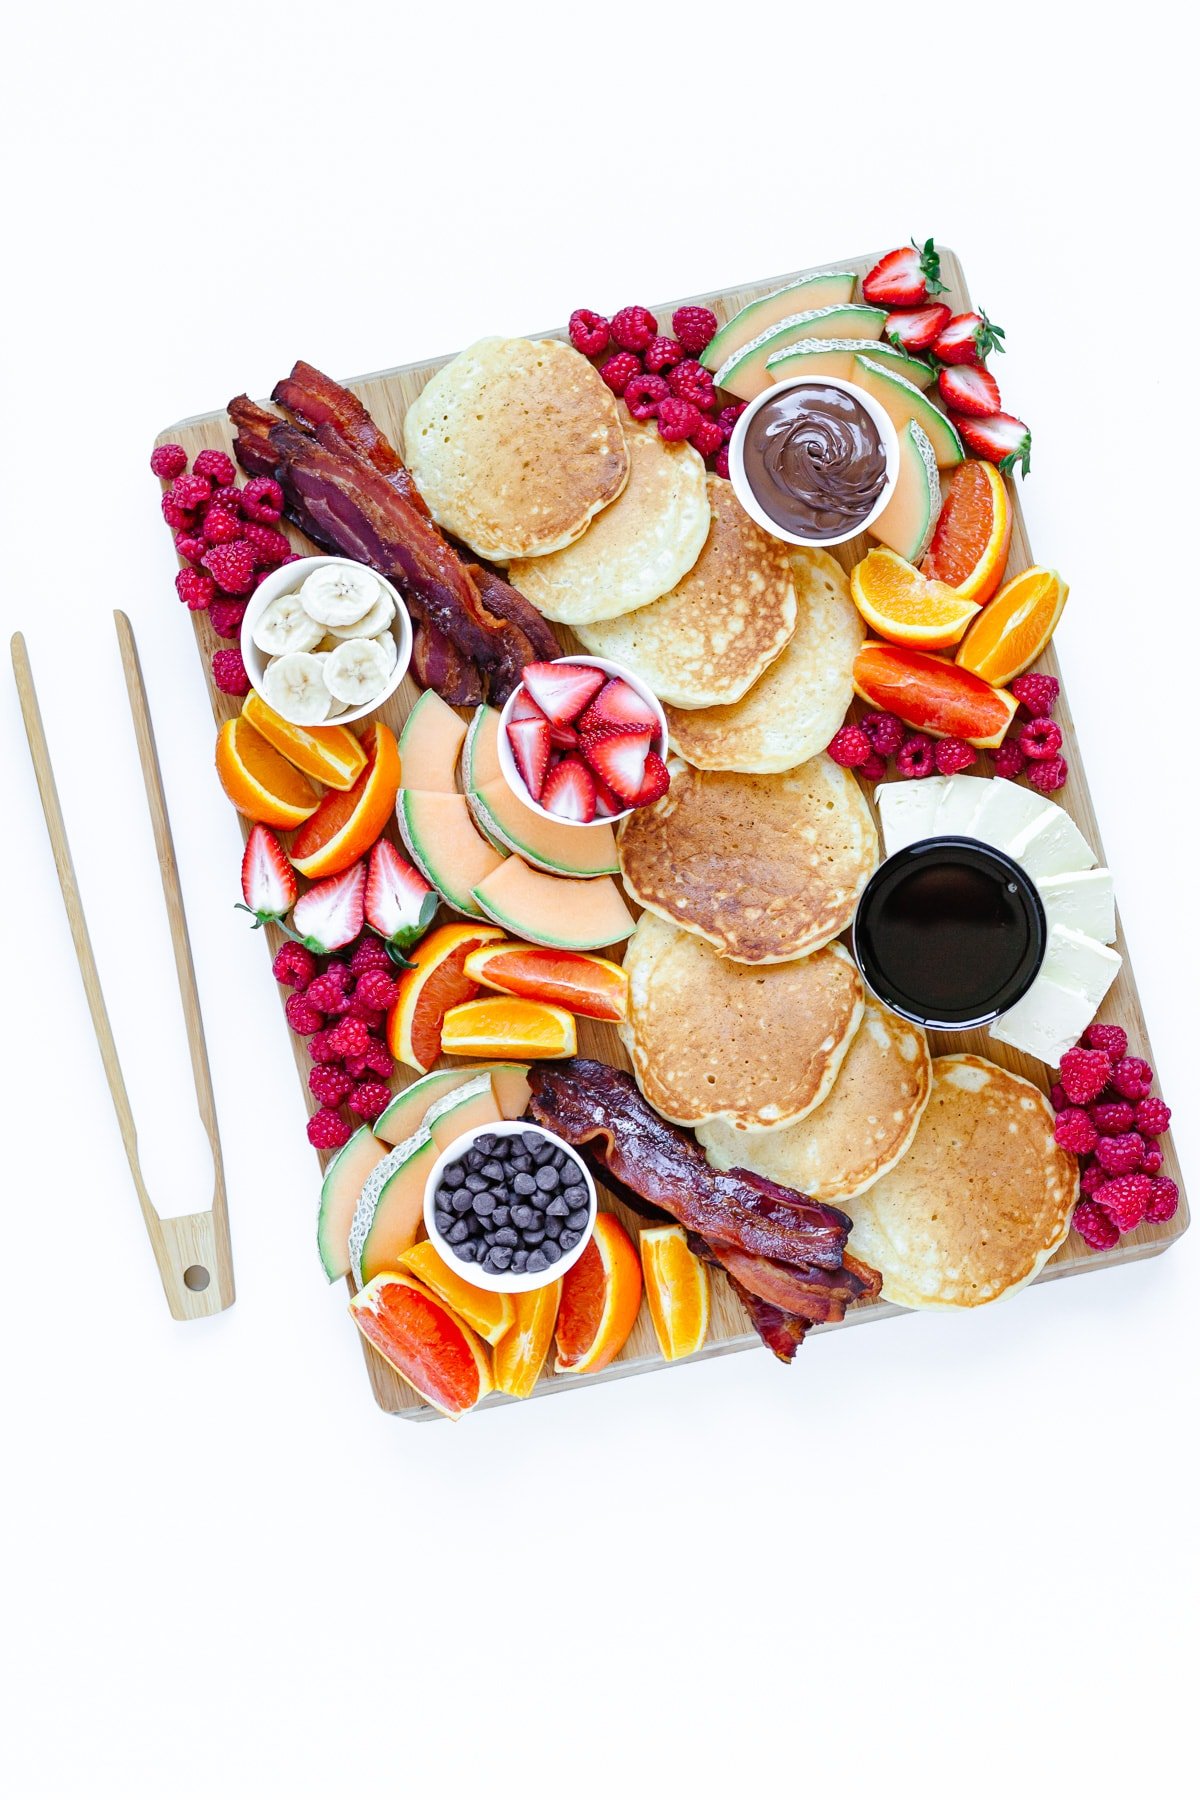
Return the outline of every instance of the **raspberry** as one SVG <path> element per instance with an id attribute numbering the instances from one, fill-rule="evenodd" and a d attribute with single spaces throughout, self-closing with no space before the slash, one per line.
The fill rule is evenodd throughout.
<path id="1" fill-rule="evenodd" d="M 693 305 L 678 308 L 672 315 L 672 328 L 682 347 L 692 355 L 697 355 L 706 348 L 717 330 L 718 322 L 714 313 L 708 308 Z"/>
<path id="2" fill-rule="evenodd" d="M 303 993 L 311 982 L 316 972 L 316 959 L 306 947 L 288 940 L 281 946 L 274 959 L 272 966 L 273 975 L 280 984 L 293 987 L 298 993 Z"/>
<path id="3" fill-rule="evenodd" d="M 1178 1188 L 1175 1182 L 1167 1177 L 1159 1176 L 1149 1180 L 1149 1194 L 1144 1217 L 1149 1222 L 1158 1223 L 1165 1222 L 1173 1217 L 1178 1207 Z"/>
<path id="4" fill-rule="evenodd" d="M 1124 1029 L 1117 1025 L 1097 1023 L 1093 1023 L 1085 1030 L 1081 1041 L 1086 1047 L 1105 1051 L 1114 1062 L 1126 1056 L 1128 1048 L 1128 1037 Z"/>
<path id="5" fill-rule="evenodd" d="M 378 1075 L 385 1077 L 390 1076 L 393 1064 L 393 1058 L 386 1044 L 381 1041 L 373 1039 L 362 1059 L 366 1068 Z"/>
<path id="6" fill-rule="evenodd" d="M 727 441 L 731 438 L 738 419 L 746 406 L 747 402 L 737 402 L 721 409 L 717 416 L 717 422 L 721 429 L 723 438 Z"/>
<path id="7" fill-rule="evenodd" d="M 614 394 L 623 397 L 630 381 L 643 372 L 641 363 L 638 357 L 628 352 L 620 352 L 607 360 L 600 368 L 599 372 L 602 379 Z"/>
<path id="8" fill-rule="evenodd" d="M 230 696 L 243 697 L 251 691 L 251 683 L 239 648 L 231 647 L 214 652 L 211 665 L 214 684 L 218 690 Z"/>
<path id="9" fill-rule="evenodd" d="M 1128 1102 L 1107 1102 L 1099 1101 L 1091 1105 L 1087 1111 L 1098 1133 L 1113 1136 L 1128 1132 L 1134 1126 L 1134 1110 Z"/>
<path id="10" fill-rule="evenodd" d="M 202 536 L 193 535 L 183 530 L 175 532 L 175 547 L 178 555 L 193 564 L 199 564 L 208 546 Z"/>
<path id="11" fill-rule="evenodd" d="M 247 518 L 263 524 L 277 524 L 282 513 L 284 502 L 283 491 L 277 482 L 267 477 L 256 477 L 245 484 L 240 493 L 240 507 Z"/>
<path id="12" fill-rule="evenodd" d="M 628 306 L 615 313 L 610 324 L 611 339 L 621 350 L 642 352 L 658 333 L 658 319 L 644 306 Z"/>
<path id="13" fill-rule="evenodd" d="M 715 404 L 715 393 L 712 374 L 697 361 L 689 360 L 680 363 L 668 373 L 667 380 L 672 393 L 678 398 L 690 402 L 702 412 L 711 411 Z"/>
<path id="14" fill-rule="evenodd" d="M 363 1023 L 370 1034 L 376 1034 L 384 1028 L 386 1013 L 381 1009 L 370 1007 L 355 995 L 350 1002 L 347 1016 Z"/>
<path id="15" fill-rule="evenodd" d="M 1142 1173 L 1153 1176 L 1158 1174 L 1164 1160 L 1164 1153 L 1160 1145 L 1152 1139 L 1146 1139 L 1144 1143 L 1144 1147 L 1139 1167 Z"/>
<path id="16" fill-rule="evenodd" d="M 206 545 L 225 544 L 238 540 L 243 534 L 243 523 L 229 508 L 217 506 L 209 506 L 205 513 L 201 530 L 202 536 Z"/>
<path id="17" fill-rule="evenodd" d="M 939 774 L 950 776 L 960 772 L 974 765 L 977 760 L 977 753 L 972 746 L 958 738 L 946 738 L 937 741 L 934 752 L 936 768 Z"/>
<path id="18" fill-rule="evenodd" d="M 714 420 L 702 416 L 691 433 L 690 441 L 699 454 L 706 458 L 714 455 L 721 449 L 724 442 L 719 424 Z"/>
<path id="19" fill-rule="evenodd" d="M 729 453 L 727 445 L 723 445 L 716 455 L 714 461 L 714 471 L 719 478 L 729 479 Z"/>
<path id="20" fill-rule="evenodd" d="M 1093 1199 L 1085 1199 L 1076 1205 L 1073 1216 L 1073 1226 L 1091 1249 L 1101 1251 L 1111 1249 L 1118 1242 L 1120 1234 L 1117 1227 Z"/>
<path id="21" fill-rule="evenodd" d="M 168 444 L 155 447 L 151 455 L 150 466 L 153 473 L 161 479 L 172 480 L 186 471 L 188 461 L 186 451 L 179 444 Z"/>
<path id="22" fill-rule="evenodd" d="M 240 528 L 240 535 L 253 551 L 256 563 L 261 567 L 273 568 L 280 565 L 291 553 L 291 543 L 280 530 L 253 523 L 248 523 Z"/>
<path id="23" fill-rule="evenodd" d="M 1079 1156 L 1088 1155 L 1097 1145 L 1097 1130 L 1088 1113 L 1078 1107 L 1066 1107 L 1056 1115 L 1054 1131 L 1055 1140 L 1061 1147 Z"/>
<path id="24" fill-rule="evenodd" d="M 1158 1137 L 1168 1130 L 1171 1117 L 1171 1109 L 1159 1096 L 1149 1095 L 1137 1102 L 1135 1118 L 1137 1129 L 1143 1134 L 1150 1137 Z"/>
<path id="25" fill-rule="evenodd" d="M 624 397 L 627 408 L 634 418 L 643 421 L 655 416 L 661 402 L 669 397 L 670 391 L 665 380 L 653 374 L 641 373 L 629 380 L 624 390 Z"/>
<path id="26" fill-rule="evenodd" d="M 345 1057 L 342 1065 L 349 1076 L 356 1082 L 367 1075 L 369 1067 L 369 1060 L 368 1053 L 364 1053 Z"/>
<path id="27" fill-rule="evenodd" d="M 241 491 L 234 486 L 218 487 L 212 494 L 208 503 L 208 509 L 219 508 L 228 512 L 235 517 L 241 517 Z"/>
<path id="28" fill-rule="evenodd" d="M 351 1135 L 351 1127 L 338 1112 L 330 1108 L 323 1107 L 308 1120 L 307 1134 L 310 1144 L 319 1149 L 332 1149 L 339 1148 L 346 1143 Z"/>
<path id="29" fill-rule="evenodd" d="M 903 744 L 906 734 L 905 726 L 896 716 L 889 713 L 876 711 L 866 714 L 860 722 L 875 751 L 885 757 L 895 755 Z"/>
<path id="30" fill-rule="evenodd" d="M 225 593 L 233 595 L 248 593 L 254 585 L 254 556 L 248 545 L 239 542 L 215 546 L 206 553 L 202 565 L 210 572 L 219 588 Z"/>
<path id="31" fill-rule="evenodd" d="M 872 751 L 866 762 L 858 766 L 858 772 L 863 779 L 869 782 L 876 783 L 882 781 L 887 775 L 888 765 L 886 760 L 878 751 Z"/>
<path id="32" fill-rule="evenodd" d="M 195 474 L 207 477 L 219 488 L 228 487 L 234 483 L 236 478 L 236 469 L 232 460 L 225 452 L 213 449 L 205 449 L 198 454 L 192 467 Z"/>
<path id="33" fill-rule="evenodd" d="M 1065 1091 L 1060 1083 L 1055 1082 L 1051 1087 L 1049 1095 L 1051 1104 L 1056 1113 L 1064 1109 L 1069 1103 Z"/>
<path id="34" fill-rule="evenodd" d="M 390 971 L 393 966 L 391 957 L 381 940 L 372 936 L 364 936 L 357 941 L 349 960 L 348 967 L 350 972 L 360 976 L 372 970 Z"/>
<path id="35" fill-rule="evenodd" d="M 1076 1105 L 1085 1105 L 1099 1096 L 1108 1084 L 1111 1071 L 1109 1059 L 1103 1052 L 1077 1047 L 1064 1053 L 1060 1067 L 1060 1082 L 1069 1100 Z"/>
<path id="36" fill-rule="evenodd" d="M 226 639 L 237 639 L 240 635 L 241 624 L 246 610 L 245 602 L 227 598 L 213 599 L 209 607 L 209 621 L 215 633 Z"/>
<path id="37" fill-rule="evenodd" d="M 1048 760 L 1059 753 L 1063 741 L 1060 727 L 1051 719 L 1038 716 L 1023 726 L 1018 735 L 1018 741 L 1025 755 L 1031 760 L 1040 761 Z"/>
<path id="38" fill-rule="evenodd" d="M 329 1035 L 329 1046 L 337 1058 L 365 1054 L 370 1040 L 370 1035 L 366 1026 L 361 1020 L 344 1017 Z"/>
<path id="39" fill-rule="evenodd" d="M 654 373 L 660 373 L 673 367 L 683 360 L 685 350 L 673 337 L 660 336 L 653 337 L 645 350 L 643 359 L 646 369 Z"/>
<path id="40" fill-rule="evenodd" d="M 1021 704 L 1027 716 L 1034 718 L 1045 718 L 1050 716 L 1058 700 L 1061 685 L 1054 677 L 1037 673 L 1027 673 L 1018 677 L 1010 683 L 1010 691 Z"/>
<path id="41" fill-rule="evenodd" d="M 689 438 L 701 421 L 701 415 L 693 404 L 685 399 L 668 396 L 659 401 L 656 414 L 659 433 L 668 442 L 682 441 Z"/>
<path id="42" fill-rule="evenodd" d="M 610 339 L 609 321 L 602 315 L 590 309 L 580 308 L 572 312 L 568 324 L 568 330 L 571 343 L 582 355 L 589 357 L 599 356 L 608 346 Z"/>
<path id="43" fill-rule="evenodd" d="M 1024 773 L 1026 762 L 1024 753 L 1017 738 L 1009 737 L 993 753 L 995 774 L 1005 779 L 1016 780 Z"/>
<path id="44" fill-rule="evenodd" d="M 833 761 L 843 768 L 849 769 L 864 766 L 872 753 L 872 745 L 866 733 L 857 725 L 847 724 L 838 731 L 827 747 L 827 753 Z"/>
<path id="45" fill-rule="evenodd" d="M 359 976 L 355 989 L 355 1000 L 376 1009 L 386 1010 L 396 998 L 396 982 L 382 969 L 376 968 L 365 971 Z"/>
<path id="46" fill-rule="evenodd" d="M 1106 1212 L 1120 1233 L 1135 1229 L 1144 1219 L 1152 1195 L 1150 1178 L 1138 1173 L 1130 1173 L 1105 1183 L 1095 1194 L 1095 1203 Z"/>
<path id="47" fill-rule="evenodd" d="M 320 1012 L 310 1003 L 305 995 L 297 992 L 290 995 L 285 1005 L 285 1012 L 289 1025 L 300 1036 L 310 1036 L 320 1030 L 323 1024 L 323 1018 Z"/>
<path id="48" fill-rule="evenodd" d="M 182 474 L 175 479 L 170 490 L 170 496 L 179 507 L 192 512 L 206 504 L 212 491 L 212 483 L 204 475 Z"/>
<path id="49" fill-rule="evenodd" d="M 905 738 L 897 757 L 897 769 L 905 779 L 923 778 L 933 775 L 936 769 L 934 741 L 923 733 L 912 733 Z"/>
<path id="50" fill-rule="evenodd" d="M 161 497 L 161 509 L 164 520 L 173 530 L 182 530 L 190 532 L 195 524 L 195 513 L 182 507 L 172 498 L 170 491 L 165 491 Z"/>
<path id="51" fill-rule="evenodd" d="M 324 1029 L 315 1033 L 309 1040 L 309 1055 L 314 1063 L 329 1064 L 339 1060 L 337 1051 L 332 1048 L 329 1041 L 332 1035 L 332 1029 Z"/>
<path id="52" fill-rule="evenodd" d="M 1087 1197 L 1094 1197 L 1099 1188 L 1103 1186 L 1108 1179 L 1107 1174 L 1098 1163 L 1092 1162 L 1082 1170 L 1080 1177 L 1080 1189 Z"/>
<path id="53" fill-rule="evenodd" d="M 353 1086 L 353 1080 L 342 1069 L 332 1064 L 316 1064 L 310 1068 L 308 1076 L 309 1090 L 324 1107 L 336 1108 L 347 1098 Z"/>
<path id="54" fill-rule="evenodd" d="M 1068 775 L 1068 767 L 1064 758 L 1059 755 L 1044 761 L 1035 761 L 1029 764 L 1026 770 L 1026 776 L 1031 786 L 1040 792 L 1048 794 L 1056 791 L 1065 785 Z"/>
<path id="55" fill-rule="evenodd" d="M 1117 1062 L 1111 1073 L 1112 1084 L 1119 1094 L 1130 1100 L 1140 1100 L 1148 1095 L 1153 1081 L 1153 1071 L 1148 1063 L 1140 1058 L 1126 1056 Z"/>
<path id="56" fill-rule="evenodd" d="M 1096 1161 L 1108 1172 L 1115 1175 L 1129 1174 L 1139 1169 L 1144 1147 L 1144 1141 L 1137 1132 L 1128 1132 L 1116 1135 L 1100 1137 L 1095 1150 Z"/>
<path id="57" fill-rule="evenodd" d="M 374 1121 L 389 1103 L 391 1098 L 391 1089 L 385 1081 L 363 1081 L 353 1088 L 349 1100 L 350 1109 L 367 1121 Z"/>
<path id="58" fill-rule="evenodd" d="M 175 585 L 178 597 L 190 610 L 206 610 L 215 595 L 215 585 L 211 576 L 191 567 L 176 572 Z"/>
<path id="59" fill-rule="evenodd" d="M 306 992 L 308 1000 L 325 1015 L 341 1015 L 348 1003 L 346 995 L 346 976 L 344 966 L 335 964 L 313 981 Z"/>

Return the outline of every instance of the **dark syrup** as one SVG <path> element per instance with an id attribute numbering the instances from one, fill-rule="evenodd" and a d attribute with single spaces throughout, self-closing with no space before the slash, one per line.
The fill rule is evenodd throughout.
<path id="1" fill-rule="evenodd" d="M 1030 987 L 1044 956 L 1046 937 L 1045 915 L 1035 885 L 1016 863 L 992 847 L 962 837 L 923 840 L 900 851 L 881 866 L 863 893 L 854 926 L 854 951 L 865 980 L 881 1001 L 903 1016 L 934 1028 L 962 1029 L 988 1022 L 1013 1006 Z"/>

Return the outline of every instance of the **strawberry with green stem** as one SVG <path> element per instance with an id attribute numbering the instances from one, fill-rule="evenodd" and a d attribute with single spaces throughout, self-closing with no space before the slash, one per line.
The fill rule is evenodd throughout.
<path id="1" fill-rule="evenodd" d="M 932 343 L 931 354 L 941 363 L 950 365 L 982 363 L 990 353 L 1005 353 L 1004 330 L 991 322 L 986 313 L 981 310 L 968 312 L 951 317 Z"/>
<path id="2" fill-rule="evenodd" d="M 264 924 L 280 922 L 296 901 L 298 890 L 295 873 L 275 833 L 258 822 L 253 827 L 247 839 L 241 869 L 242 902 L 237 903 L 237 909 L 249 912 L 254 918 L 254 930 Z"/>
<path id="3" fill-rule="evenodd" d="M 366 923 L 383 941 L 393 961 L 404 967 L 411 967 L 402 954 L 425 934 L 436 912 L 438 896 L 416 869 L 402 857 L 390 840 L 381 837 L 372 848 L 367 873 L 363 909 Z"/>
<path id="4" fill-rule="evenodd" d="M 909 308 L 921 306 L 928 296 L 945 291 L 945 285 L 940 278 L 940 259 L 931 236 L 921 247 L 912 239 L 910 245 L 889 252 L 862 279 L 862 297 L 870 304 L 890 308 Z"/>
<path id="5" fill-rule="evenodd" d="M 327 955 L 352 942 L 361 932 L 364 921 L 364 901 L 367 877 L 366 863 L 361 860 L 347 870 L 318 882 L 308 889 L 294 904 L 290 924 L 281 921 L 281 929 L 316 955 Z"/>

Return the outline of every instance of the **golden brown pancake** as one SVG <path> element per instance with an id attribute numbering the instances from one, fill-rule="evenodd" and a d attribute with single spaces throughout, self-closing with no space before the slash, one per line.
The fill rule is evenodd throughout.
<path id="1" fill-rule="evenodd" d="M 631 980 L 627 1016 L 619 1031 L 645 1098 L 667 1118 L 685 1125 L 716 1119 L 754 1134 L 798 1120 L 820 1105 L 831 1086 L 862 1017 L 865 991 L 853 961 L 839 944 L 790 963 L 755 969 L 722 960 L 699 938 L 644 913 L 626 949 L 624 964 Z"/>
<path id="2" fill-rule="evenodd" d="M 669 792 L 654 805 L 632 813 L 618 828 L 618 851 L 625 885 L 642 906 L 708 940 L 721 956 L 752 965 L 792 960 L 827 944 L 850 924 L 860 895 L 878 861 L 878 838 L 866 801 L 852 776 L 823 755 L 777 776 L 700 771 L 675 761 Z"/>

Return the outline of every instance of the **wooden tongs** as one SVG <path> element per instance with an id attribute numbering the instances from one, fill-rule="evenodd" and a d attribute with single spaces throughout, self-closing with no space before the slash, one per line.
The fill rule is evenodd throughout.
<path id="1" fill-rule="evenodd" d="M 223 1162 L 201 1013 L 180 882 L 147 697 L 132 626 L 122 610 L 114 615 L 157 851 L 200 1115 L 210 1144 L 214 1169 L 214 1197 L 210 1210 L 169 1218 L 159 1216 L 146 1188 L 138 1158 L 137 1133 L 97 969 L 71 855 L 26 646 L 20 632 L 11 639 L 12 660 L 28 741 L 64 902 L 92 1020 L 136 1192 L 171 1314 L 178 1321 L 215 1315 L 233 1303 L 235 1296 Z"/>

